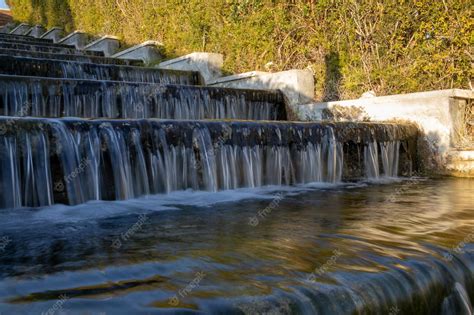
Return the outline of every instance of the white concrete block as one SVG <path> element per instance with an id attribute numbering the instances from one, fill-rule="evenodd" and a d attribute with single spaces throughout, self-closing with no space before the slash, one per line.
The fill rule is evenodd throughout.
<path id="1" fill-rule="evenodd" d="M 155 41 L 147 41 L 141 44 L 131 47 L 123 51 L 116 53 L 110 57 L 127 60 L 140 60 L 147 64 L 157 62 L 163 59 L 163 55 L 162 52 L 163 48 L 163 44 L 159 42 Z"/>
<path id="2" fill-rule="evenodd" d="M 29 30 L 30 32 L 31 26 L 25 23 L 22 23 L 16 27 L 12 30 L 11 30 L 10 34 L 21 35 L 25 35 Z"/>
<path id="3" fill-rule="evenodd" d="M 107 35 L 104 36 L 92 42 L 84 47 L 83 49 L 87 51 L 94 51 L 103 52 L 105 57 L 109 57 L 116 53 L 119 50 L 120 44 L 118 37 Z"/>
<path id="4" fill-rule="evenodd" d="M 159 69 L 177 70 L 190 71 L 196 71 L 200 73 L 203 80 L 205 84 L 209 83 L 216 80 L 222 76 L 223 58 L 223 54 L 211 53 L 199 52 L 195 52 L 190 54 L 163 62 L 158 65 Z"/>
<path id="5" fill-rule="evenodd" d="M 315 103 L 295 106 L 295 113 L 299 120 L 310 121 L 332 119 L 328 115 L 337 114 L 338 120 L 355 121 L 360 121 L 368 118 L 372 121 L 393 121 L 400 120 L 413 122 L 420 126 L 426 141 L 437 163 L 434 167 L 441 168 L 446 168 L 449 153 L 464 143 L 463 135 L 467 128 L 462 118 L 465 114 L 467 103 L 474 100 L 474 92 L 470 90 L 453 89 L 395 95 L 340 101 Z"/>
<path id="6" fill-rule="evenodd" d="M 55 43 L 59 42 L 63 37 L 64 32 L 62 28 L 58 27 L 53 27 L 53 28 L 44 33 L 40 38 L 47 39 L 51 39 Z"/>
<path id="7" fill-rule="evenodd" d="M 306 104 L 314 101 L 314 78 L 312 73 L 308 70 L 290 70 L 281 72 L 273 73 L 255 71 L 221 78 L 209 83 L 208 85 L 232 88 L 267 90 L 281 90 L 286 97 L 290 106 L 295 106 L 299 104 Z"/>
<path id="8" fill-rule="evenodd" d="M 88 35 L 84 32 L 80 31 L 76 31 L 72 33 L 61 39 L 56 43 L 60 44 L 74 46 L 75 46 L 76 49 L 81 50 L 85 47 L 88 41 Z"/>
<path id="9" fill-rule="evenodd" d="M 46 31 L 46 30 L 43 26 L 39 25 L 35 25 L 24 35 L 27 35 L 36 38 L 40 38 Z"/>

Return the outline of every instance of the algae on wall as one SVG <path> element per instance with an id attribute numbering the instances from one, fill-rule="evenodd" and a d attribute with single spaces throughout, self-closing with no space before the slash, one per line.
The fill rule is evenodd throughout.
<path id="1" fill-rule="evenodd" d="M 129 45 L 150 39 L 163 41 L 170 57 L 197 51 L 219 52 L 225 54 L 225 70 L 232 73 L 256 70 L 278 71 L 293 68 L 309 68 L 314 72 L 316 81 L 316 98 L 322 100 L 357 97 L 371 89 L 379 95 L 448 88 L 469 88 L 473 72 L 474 24 L 469 0 L 389 0 L 385 1 L 365 0 L 294 0 L 290 1 L 278 0 L 9 0 L 15 20 L 33 23 L 40 23 L 49 27 L 61 25 L 68 30 L 79 29 L 95 34 L 111 34 L 119 36 Z"/>

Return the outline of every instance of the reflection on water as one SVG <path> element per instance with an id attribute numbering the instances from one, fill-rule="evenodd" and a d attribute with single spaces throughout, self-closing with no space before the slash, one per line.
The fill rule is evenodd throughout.
<path id="1" fill-rule="evenodd" d="M 173 313 L 186 310 L 191 313 L 283 313 L 331 314 L 335 313 L 434 314 L 465 313 L 474 297 L 474 181 L 457 179 L 426 180 L 413 179 L 389 184 L 358 184 L 341 186 L 286 188 L 267 188 L 257 192 L 243 190 L 213 194 L 185 192 L 123 202 L 97 202 L 75 207 L 54 206 L 50 208 L 3 211 L 0 216 L 0 251 L 0 310 L 9 313 L 38 313 L 50 311 L 83 314 Z"/>

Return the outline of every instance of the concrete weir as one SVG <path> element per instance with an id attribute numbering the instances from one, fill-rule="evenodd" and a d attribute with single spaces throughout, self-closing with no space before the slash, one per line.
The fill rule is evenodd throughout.
<path id="1" fill-rule="evenodd" d="M 62 54 L 81 55 L 99 56 L 103 56 L 102 52 L 84 51 L 78 51 L 73 48 L 69 46 L 63 45 L 55 45 L 51 43 L 47 42 L 42 43 L 38 43 L 26 41 L 9 41 L 0 39 L 0 48 L 9 49 L 15 49 L 29 51 L 33 52 L 56 53 Z"/>
<path id="2" fill-rule="evenodd" d="M 90 120 L 70 119 L 66 120 L 0 117 L 0 151 L 5 153 L 0 156 L 0 179 L 5 193 L 0 198 L 0 208 L 42 206 L 58 203 L 77 204 L 92 200 L 111 200 L 135 198 L 144 195 L 187 189 L 212 191 L 269 185 L 288 185 L 315 182 L 327 182 L 384 176 L 411 175 L 416 165 L 416 145 L 418 129 L 413 125 L 383 124 L 256 122 L 149 120 Z"/>
<path id="3" fill-rule="evenodd" d="M 158 85 L 134 82 L 125 82 L 25 77 L 0 75 L 0 115 L 11 116 L 20 116 L 62 117 L 69 116 L 88 118 L 156 118 L 179 119 L 236 119 L 259 120 L 285 120 L 285 105 L 283 95 L 277 91 L 240 90 L 211 87 L 201 87 L 186 85 Z"/>
<path id="4" fill-rule="evenodd" d="M 474 151 L 474 91 L 454 89 L 445 90 L 366 98 L 352 100 L 316 103 L 295 106 L 295 113 L 298 118 L 304 121 L 324 120 L 347 121 L 409 121 L 417 124 L 421 129 L 423 135 L 424 143 L 420 148 L 424 153 L 424 166 L 427 172 L 470 177 L 474 176 L 474 160 L 469 152 Z"/>
<path id="5" fill-rule="evenodd" d="M 43 34 L 43 28 L 21 25 L 11 34 L 0 34 L 0 314 L 85 313 L 246 314 L 472 314 L 474 291 L 474 216 L 472 199 L 473 181 L 432 178 L 429 174 L 474 175 L 473 91 L 448 90 L 317 104 L 313 99 L 315 87 L 313 71 L 254 72 L 222 77 L 223 55 L 207 53 L 194 53 L 165 61 L 160 43 L 150 42 L 117 52 L 119 40 L 108 36 L 94 41 L 94 37 L 78 31 L 67 36 L 57 28 Z"/>
<path id="6" fill-rule="evenodd" d="M 117 200 L 187 189 L 213 191 L 269 185 L 290 185 L 314 182 L 336 182 L 385 177 L 409 176 L 420 172 L 424 161 L 420 159 L 419 128 L 413 123 L 326 122 L 322 121 L 300 122 L 284 121 L 303 112 L 295 109 L 310 109 L 316 105 L 301 105 L 312 101 L 314 87 L 313 74 L 305 70 L 293 70 L 274 73 L 256 72 L 221 78 L 223 58 L 220 54 L 195 53 L 161 63 L 158 68 L 123 65 L 131 60 L 148 63 L 151 57 L 162 58 L 154 43 L 146 43 L 110 56 L 118 45 L 117 38 L 105 37 L 87 45 L 84 33 L 76 32 L 65 37 L 61 44 L 55 43 L 58 39 L 48 37 L 56 31 L 45 34 L 49 39 L 0 33 L 0 116 L 0 171 L 0 186 L 5 193 L 0 199 L 0 208 L 33 207 L 61 203 L 74 205 L 92 200 Z M 460 153 L 458 157 L 464 160 L 471 155 Z"/>
<path id="7" fill-rule="evenodd" d="M 196 85 L 200 83 L 200 78 L 198 73 L 170 70 L 160 70 L 151 68 L 127 66 L 86 63 L 81 62 L 43 59 L 32 58 L 14 57 L 6 55 L 0 55 L 0 74 L 61 78 L 96 80 L 130 81 L 151 83 L 170 84 Z"/>
<path id="8" fill-rule="evenodd" d="M 135 65 L 136 63 L 132 61 L 123 60 L 99 56 L 87 54 L 77 54 L 59 53 L 49 52 L 35 51 L 25 50 L 13 48 L 3 48 L 0 43 L 0 55 L 9 55 L 13 54 L 18 57 L 23 57 L 39 59 L 59 60 L 70 61 L 74 61 L 88 63 L 102 64 L 123 65 Z"/>

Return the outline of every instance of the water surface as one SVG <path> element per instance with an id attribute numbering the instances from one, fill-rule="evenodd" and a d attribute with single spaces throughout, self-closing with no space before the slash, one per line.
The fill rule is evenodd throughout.
<path id="1" fill-rule="evenodd" d="M 466 179 L 413 179 L 382 182 L 332 185 L 313 184 L 302 187 L 268 187 L 257 190 L 248 189 L 211 193 L 187 191 L 121 202 L 95 202 L 73 207 L 57 206 L 39 209 L 1 210 L 0 217 L 0 313 L 29 314 L 47 312 L 73 314 L 170 314 L 174 313 L 299 314 L 349 314 L 353 313 L 414 314 L 461 313 L 474 297 L 474 181 Z"/>

